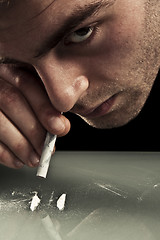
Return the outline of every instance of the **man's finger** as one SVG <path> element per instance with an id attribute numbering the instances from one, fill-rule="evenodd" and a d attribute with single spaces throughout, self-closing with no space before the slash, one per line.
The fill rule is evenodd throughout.
<path id="1" fill-rule="evenodd" d="M 4 144 L 0 142 L 0 164 L 2 164 L 7 167 L 18 169 L 23 167 L 24 165 L 24 163 L 17 158 L 16 157 Z"/>
<path id="2" fill-rule="evenodd" d="M 12 124 L 14 124 L 28 140 L 33 146 L 37 153 L 41 154 L 41 150 L 40 148 L 45 138 L 45 130 L 42 126 L 37 118 L 33 112 L 33 111 L 26 100 L 20 92 L 20 91 L 13 86 L 9 83 L 5 82 L 7 81 L 0 80 L 0 87 L 1 91 L 0 98 L 0 108 L 3 113 L 12 121 Z"/>
<path id="3" fill-rule="evenodd" d="M 34 150 L 32 146 L 28 141 L 21 133 L 5 115 L 1 112 L 0 113 L 0 124 L 1 128 L 0 135 L 0 142 L 2 143 L 9 148 L 12 153 L 25 164 L 31 167 L 36 166 L 38 165 L 39 161 L 39 157 L 35 151 Z"/>
<path id="4" fill-rule="evenodd" d="M 7 76 L 8 81 L 17 88 L 18 88 L 27 100 L 39 120 L 46 130 L 53 134 L 55 134 L 61 136 L 67 134 L 70 129 L 70 123 L 68 119 L 66 118 L 52 106 L 45 89 L 39 77 L 26 71 L 14 68 L 7 68 L 7 66 L 6 65 L 6 71 L 4 66 L 3 69 L 3 76 L 5 77 Z"/>

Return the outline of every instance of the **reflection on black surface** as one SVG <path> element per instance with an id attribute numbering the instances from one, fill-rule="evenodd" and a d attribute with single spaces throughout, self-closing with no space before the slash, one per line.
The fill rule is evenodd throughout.
<path id="1" fill-rule="evenodd" d="M 32 239 L 46 240 L 50 239 L 61 240 L 69 240 L 90 239 L 95 240 L 99 239 L 116 240 L 159 240 L 160 230 L 159 226 L 160 222 L 160 177 L 159 173 L 160 169 L 160 154 L 134 153 L 69 153 L 64 152 L 56 154 L 55 158 L 51 165 L 48 177 L 45 181 L 40 181 L 35 177 L 36 171 L 27 168 L 21 171 L 16 171 L 2 167 L 0 177 L 1 184 L 0 195 L 0 209 L 1 213 L 0 224 L 0 233 L 4 240 L 17 240 L 21 239 L 25 240 Z M 33 191 L 38 191 L 41 196 L 41 202 L 36 211 L 32 212 L 29 207 L 31 199 L 33 195 Z M 57 207 L 57 201 L 64 193 L 66 194 L 65 205 L 63 210 Z"/>

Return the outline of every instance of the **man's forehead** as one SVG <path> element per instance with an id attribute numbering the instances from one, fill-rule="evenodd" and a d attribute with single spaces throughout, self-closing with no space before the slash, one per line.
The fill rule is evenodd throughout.
<path id="1" fill-rule="evenodd" d="M 23 8 L 23 13 L 19 12 L 20 16 L 15 14 L 14 15 L 15 18 L 13 22 L 10 19 L 10 23 L 13 25 L 7 29 L 2 29 L 1 20 L 1 13 L 0 16 L 0 44 L 1 50 L 0 54 L 4 57 L 6 56 L 5 49 L 6 51 L 6 46 L 11 48 L 7 55 L 10 57 L 14 57 L 13 50 L 14 48 L 17 49 L 17 44 L 18 40 L 20 44 L 18 46 L 22 46 L 26 50 L 26 40 L 29 47 L 30 52 L 38 49 L 37 53 L 33 56 L 42 55 L 40 50 L 42 45 L 44 46 L 52 45 L 50 43 L 54 44 L 53 38 L 49 37 L 58 32 L 60 27 L 64 30 L 63 26 L 69 16 L 73 16 L 75 12 L 78 16 L 78 11 L 74 11 L 78 9 L 82 10 L 89 8 L 94 2 L 99 2 L 101 6 L 104 2 L 109 5 L 116 3 L 116 0 L 66 0 L 19 0 L 10 0 L 9 7 L 12 2 L 20 4 L 24 6 L 29 6 L 34 5 L 35 13 L 37 9 L 37 15 L 33 13 L 33 8 Z M 121 3 L 123 11 L 126 4 L 129 10 L 130 4 L 138 6 L 138 2 L 142 1 L 135 0 L 136 4 L 130 0 L 123 1 L 123 0 L 117 1 L 117 4 L 115 4 L 114 11 L 117 13 L 119 10 Z M 31 19 L 27 22 L 23 14 L 28 11 L 30 15 L 30 11 L 32 12 L 30 16 L 37 16 L 39 13 L 38 19 L 35 17 Z M 62 35 L 57 33 L 56 36 L 60 39 Z M 37 43 L 35 47 L 33 49 L 33 42 Z M 0 2 L 5 1 L 4 3 L 7 3 L 7 0 L 0 0 Z M 42 4 L 42 9 L 38 6 Z M 51 8 L 47 7 L 53 4 Z M 46 8 L 50 8 L 46 11 L 45 10 Z M 45 14 L 41 14 L 42 11 Z M 8 19 L 5 16 L 4 19 Z M 73 24 L 76 20 L 74 19 Z M 124 6 L 122 5 L 124 1 Z M 16 18 L 18 19 L 16 23 Z M 32 40 L 36 39 L 36 41 Z"/>
<path id="2" fill-rule="evenodd" d="M 98 1 L 96 0 L 44 0 L 22 0 L 24 1 L 18 0 L 4 0 L 4 7 L 0 7 L 0 31 L 6 30 L 14 26 L 17 28 L 18 25 L 26 24 L 30 22 L 40 16 L 41 17 L 43 12 L 45 14 L 45 18 L 47 14 L 50 18 L 56 17 L 55 14 L 57 14 L 61 13 L 63 17 L 65 10 L 65 15 L 77 6 L 81 7 L 83 4 L 84 8 L 86 4 L 90 3 L 91 5 L 96 2 Z M 112 2 L 116 0 L 114 0 L 97 0 L 100 2 Z M 50 10 L 48 12 L 46 15 L 46 10 Z M 9 1 L 8 3 L 6 2 Z"/>
<path id="3" fill-rule="evenodd" d="M 78 4 L 85 4 L 89 2 L 92 4 L 93 3 L 98 0 L 74 0 L 70 1 L 60 0 L 23 0 L 0 0 L 0 19 L 4 14 L 5 16 L 8 10 L 8 13 L 10 13 L 10 9 L 11 10 L 17 13 L 19 11 L 25 11 L 32 12 L 34 9 L 34 7 L 37 11 L 41 9 L 42 11 L 47 8 L 51 5 L 55 3 L 58 3 L 58 7 L 59 6 L 63 9 L 69 3 L 67 2 L 71 2 L 73 7 L 77 5 Z M 113 2 L 116 0 L 99 0 L 99 2 Z"/>

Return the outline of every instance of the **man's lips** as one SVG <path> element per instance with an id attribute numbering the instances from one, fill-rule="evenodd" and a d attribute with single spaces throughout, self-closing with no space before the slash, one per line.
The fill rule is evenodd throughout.
<path id="1" fill-rule="evenodd" d="M 114 96 L 113 94 L 113 96 L 109 98 L 105 101 L 99 105 L 91 109 L 89 109 L 85 111 L 82 112 L 78 112 L 76 113 L 84 117 L 89 118 L 95 118 L 103 116 L 107 114 L 112 107 L 116 99 L 117 95 L 116 93 Z"/>

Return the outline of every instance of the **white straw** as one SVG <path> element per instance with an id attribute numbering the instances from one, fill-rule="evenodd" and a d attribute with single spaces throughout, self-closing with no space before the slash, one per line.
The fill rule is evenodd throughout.
<path id="1" fill-rule="evenodd" d="M 37 172 L 37 176 L 39 176 L 45 178 L 46 178 L 46 177 L 48 170 L 50 162 L 51 157 L 52 155 L 56 140 L 57 136 L 58 135 L 53 135 L 48 132 L 47 133 L 43 149 L 40 161 Z"/>

